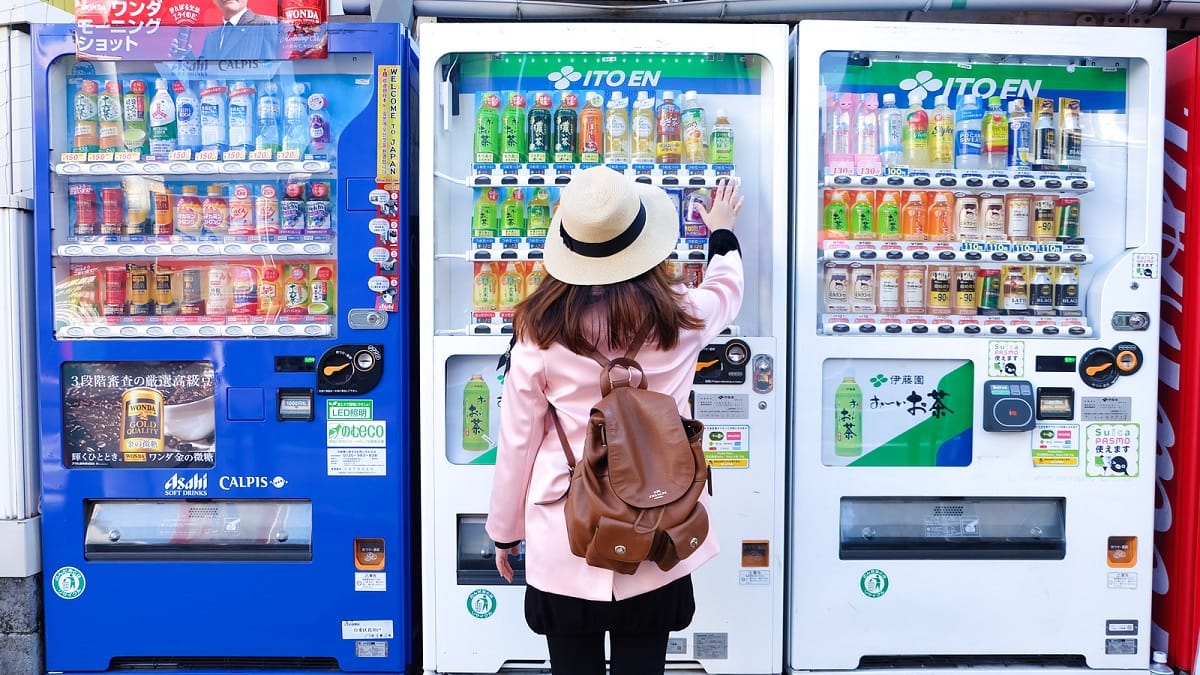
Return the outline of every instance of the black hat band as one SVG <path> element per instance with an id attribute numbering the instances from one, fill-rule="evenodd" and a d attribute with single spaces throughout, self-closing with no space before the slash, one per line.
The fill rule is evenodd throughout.
<path id="1" fill-rule="evenodd" d="M 585 257 L 594 258 L 602 258 L 611 256 L 629 247 L 638 237 L 644 228 L 646 221 L 646 209 L 639 199 L 639 210 L 629 227 L 615 237 L 609 240 L 595 243 L 578 241 L 570 236 L 560 221 L 559 232 L 565 247 L 572 252 Z"/>

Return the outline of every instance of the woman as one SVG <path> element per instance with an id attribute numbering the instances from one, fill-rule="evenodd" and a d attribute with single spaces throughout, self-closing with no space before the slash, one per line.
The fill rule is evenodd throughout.
<path id="1" fill-rule="evenodd" d="M 549 412 L 552 405 L 573 448 L 581 448 L 590 408 L 600 398 L 599 365 L 587 354 L 594 347 L 608 358 L 622 355 L 648 319 L 654 323 L 636 359 L 646 374 L 650 389 L 672 395 L 684 415 L 699 353 L 738 313 L 743 295 L 743 273 L 740 252 L 732 227 L 744 200 L 733 181 L 722 182 L 702 216 L 710 231 L 708 268 L 703 282 L 696 290 L 670 284 L 666 262 L 679 237 L 679 218 L 674 206 L 664 190 L 639 184 L 603 166 L 579 172 L 564 190 L 543 252 L 548 278 L 514 313 L 515 336 L 502 396 L 500 435 L 487 528 L 495 543 L 498 572 L 511 583 L 510 551 L 523 539 L 526 543 L 526 617 L 531 629 L 546 636 L 554 675 L 604 675 L 605 669 L 604 633 L 611 633 L 612 675 L 657 675 L 664 671 L 668 634 L 688 626 L 695 608 L 690 573 L 719 552 L 714 533 L 690 556 L 665 573 L 652 562 L 643 562 L 632 576 L 590 566 L 569 550 L 563 504 L 569 481 L 568 464 Z"/>

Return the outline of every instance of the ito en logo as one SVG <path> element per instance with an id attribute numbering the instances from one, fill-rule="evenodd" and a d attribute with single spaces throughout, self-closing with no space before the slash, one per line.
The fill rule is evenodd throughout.
<path id="1" fill-rule="evenodd" d="M 929 93 L 935 92 L 939 90 L 943 87 L 943 82 L 939 79 L 934 77 L 932 72 L 928 70 L 922 70 L 915 74 L 915 78 L 905 78 L 899 85 L 901 89 L 907 92 L 917 92 L 919 96 L 918 100 L 923 101 Z"/>
<path id="2" fill-rule="evenodd" d="M 888 377 L 882 374 L 878 374 L 869 380 L 875 388 L 880 388 L 888 381 Z"/>
<path id="3" fill-rule="evenodd" d="M 575 70 L 574 67 L 568 64 L 561 67 L 560 71 L 548 73 L 547 79 L 554 84 L 555 89 L 561 90 L 569 88 L 571 84 L 577 82 L 584 76 Z"/>

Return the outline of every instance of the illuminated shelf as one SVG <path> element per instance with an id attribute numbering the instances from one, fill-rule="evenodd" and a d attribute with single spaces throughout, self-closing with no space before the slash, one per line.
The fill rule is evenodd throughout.
<path id="1" fill-rule="evenodd" d="M 1028 264 L 1059 266 L 1089 265 L 1095 259 L 1084 244 L 1068 244 L 1060 242 L 1018 242 L 994 241 L 926 242 L 853 240 L 824 241 L 818 251 L 818 259 L 830 262 L 856 262 L 872 264 L 907 263 Z"/>
<path id="2" fill-rule="evenodd" d="M 445 330 L 436 330 L 435 335 L 440 337 L 445 336 L 511 336 L 513 331 L 511 320 L 511 312 L 507 312 L 502 317 L 500 312 L 496 312 L 496 317 L 486 317 L 476 316 L 473 322 L 461 328 Z M 721 332 L 720 336 L 741 336 L 740 327 L 736 325 L 730 325 Z"/>
<path id="3" fill-rule="evenodd" d="M 447 253 L 435 254 L 434 258 L 443 259 L 461 259 L 478 262 L 539 260 L 543 258 L 543 248 L 532 248 L 524 243 L 512 248 L 473 248 L 464 253 Z M 690 263 L 707 263 L 708 257 L 706 248 L 678 248 L 669 255 L 667 259 Z"/>
<path id="4" fill-rule="evenodd" d="M 1023 192 L 1084 193 L 1092 191 L 1096 185 L 1088 172 L 1068 171 L 1043 171 L 1029 172 L 949 170 L 912 171 L 905 175 L 878 175 L 824 174 L 823 186 L 831 188 L 951 190 L 965 192 L 990 192 L 1000 190 L 1008 192 Z"/>
<path id="5" fill-rule="evenodd" d="M 323 321 L 259 323 L 245 322 L 228 323 L 222 322 L 185 323 L 173 321 L 176 317 L 160 317 L 169 321 L 158 321 L 159 317 L 137 317 L 146 321 L 135 323 L 94 323 L 82 325 L 70 325 L 56 329 L 56 338 L 61 339 L 183 338 L 264 337 L 326 337 L 332 335 L 333 326 L 332 317 L 322 316 Z"/>
<path id="6" fill-rule="evenodd" d="M 69 242 L 56 248 L 57 255 L 68 257 L 136 257 L 159 256 L 192 257 L 233 256 L 256 256 L 325 255 L 332 253 L 332 244 L 328 239 L 309 241 L 216 241 L 208 242 L 182 241 L 126 242 L 109 242 L 98 238 L 94 241 Z"/>
<path id="7" fill-rule="evenodd" d="M 281 175 L 296 173 L 322 174 L 330 171 L 331 163 L 326 160 L 257 160 L 235 161 L 125 161 L 93 162 L 59 161 L 53 165 L 55 173 L 61 176 L 190 175 L 276 174 Z"/>
<path id="8" fill-rule="evenodd" d="M 982 316 L 904 315 L 900 316 L 882 315 L 843 315 L 825 314 L 820 317 L 819 332 L 824 335 L 843 336 L 861 335 L 880 336 L 987 336 L 1008 335 L 1022 337 L 1064 337 L 1068 338 L 1089 337 L 1094 333 L 1083 317 L 1019 316 Z"/>
<path id="9" fill-rule="evenodd" d="M 476 164 L 473 171 L 465 180 L 466 185 L 476 187 L 539 186 L 562 186 L 569 183 L 574 173 L 596 165 L 592 164 L 550 164 Z M 642 183 L 664 187 L 715 187 L 719 180 L 735 177 L 734 165 L 664 165 L 636 165 L 612 164 L 606 165 L 627 175 Z"/>

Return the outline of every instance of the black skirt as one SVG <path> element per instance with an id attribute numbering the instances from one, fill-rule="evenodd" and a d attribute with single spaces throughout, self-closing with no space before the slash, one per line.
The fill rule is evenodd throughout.
<path id="1" fill-rule="evenodd" d="M 690 624 L 695 610 L 693 587 L 690 574 L 657 589 L 624 600 L 601 601 L 588 600 L 546 592 L 528 585 L 525 596 L 525 614 L 528 625 L 535 633 L 559 635 L 605 632 L 656 632 L 681 630 Z"/>

